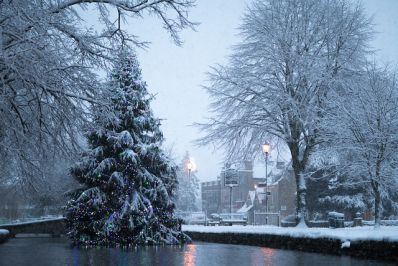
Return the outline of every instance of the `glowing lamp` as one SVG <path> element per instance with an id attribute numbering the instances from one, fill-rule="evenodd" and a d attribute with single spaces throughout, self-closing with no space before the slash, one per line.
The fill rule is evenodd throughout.
<path id="1" fill-rule="evenodd" d="M 192 162 L 190 160 L 187 164 L 187 168 L 189 171 L 193 170 L 194 166 Z"/>
<path id="2" fill-rule="evenodd" d="M 270 145 L 268 143 L 264 143 L 263 145 L 262 143 L 262 150 L 265 155 L 268 155 L 270 153 L 271 149 Z"/>

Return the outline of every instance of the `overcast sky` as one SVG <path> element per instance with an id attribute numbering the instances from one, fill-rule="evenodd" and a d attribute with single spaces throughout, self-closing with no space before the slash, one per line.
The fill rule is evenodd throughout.
<path id="1" fill-rule="evenodd" d="M 189 126 L 195 122 L 202 122 L 210 115 L 207 110 L 210 102 L 206 92 L 201 86 L 205 83 L 207 78 L 206 74 L 210 66 L 226 62 L 226 58 L 230 53 L 230 47 L 238 42 L 237 30 L 246 5 L 251 0 L 198 0 L 197 6 L 190 14 L 191 19 L 201 23 L 196 32 L 187 30 L 181 34 L 184 44 L 181 48 L 174 45 L 167 34 L 161 27 L 158 20 L 146 17 L 129 24 L 129 30 L 144 39 L 151 42 L 150 49 L 138 51 L 144 78 L 147 82 L 149 90 L 152 94 L 156 94 L 156 100 L 151 104 L 156 116 L 163 119 L 162 128 L 166 141 L 166 147 L 173 147 L 176 159 L 180 160 L 185 152 L 189 151 L 197 165 L 199 178 L 203 181 L 213 179 L 217 176 L 223 163 L 223 153 L 215 150 L 211 147 L 197 147 L 192 143 L 200 134 L 197 128 Z M 398 62 L 397 46 L 398 40 L 398 0 L 368 0 L 363 2 L 365 8 L 369 14 L 374 16 L 375 29 L 379 32 L 373 43 L 374 48 L 379 50 L 378 54 L 381 60 L 394 63 Z M 255 172 L 257 176 L 263 173 L 259 163 Z"/>

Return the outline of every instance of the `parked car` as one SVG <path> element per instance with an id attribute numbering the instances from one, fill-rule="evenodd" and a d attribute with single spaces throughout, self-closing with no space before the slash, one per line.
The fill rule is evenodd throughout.
<path id="1" fill-rule="evenodd" d="M 344 222 L 344 215 L 343 213 L 333 212 L 329 212 L 328 214 L 329 226 L 333 228 L 343 228 L 345 227 Z"/>
<path id="2" fill-rule="evenodd" d="M 220 225 L 227 225 L 231 226 L 235 224 L 238 225 L 242 225 L 246 226 L 247 224 L 247 217 L 245 214 L 239 213 L 222 213 L 224 214 L 220 214 Z"/>
<path id="3" fill-rule="evenodd" d="M 219 214 L 215 213 L 212 213 L 212 215 L 211 213 L 207 224 L 211 226 L 219 225 L 220 223 L 221 218 Z"/>
<path id="4" fill-rule="evenodd" d="M 295 214 L 292 214 L 288 215 L 281 220 L 281 227 L 292 227 L 296 226 L 298 221 L 297 220 L 297 216 Z"/>

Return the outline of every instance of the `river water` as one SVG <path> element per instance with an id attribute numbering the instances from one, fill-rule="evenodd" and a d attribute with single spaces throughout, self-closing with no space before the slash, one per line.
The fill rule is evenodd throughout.
<path id="1" fill-rule="evenodd" d="M 115 248 L 100 248 L 86 249 L 71 247 L 67 240 L 62 238 L 14 238 L 0 246 L 0 265 L 10 266 L 29 265 L 35 266 L 60 265 L 91 265 L 95 266 L 110 265 L 122 266 L 127 265 L 177 265 L 191 266 L 198 265 L 202 266 L 221 265 L 235 266 L 254 265 L 287 265 L 291 266 L 300 265 L 331 265 L 335 266 L 340 265 L 354 266 L 359 265 L 396 265 L 388 262 L 360 260 L 345 256 L 335 256 L 312 253 L 283 250 L 249 246 L 220 244 L 200 242 L 180 247 L 171 246 L 151 247 L 143 247 L 127 250 Z"/>

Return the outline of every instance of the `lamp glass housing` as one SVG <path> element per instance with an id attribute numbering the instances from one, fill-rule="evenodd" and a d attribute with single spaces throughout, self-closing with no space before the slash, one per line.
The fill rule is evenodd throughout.
<path id="1" fill-rule="evenodd" d="M 190 172 L 193 168 L 194 167 L 192 162 L 190 160 L 187 164 L 187 168 Z"/>
<path id="2" fill-rule="evenodd" d="M 271 149 L 270 145 L 268 143 L 264 143 L 263 145 L 262 143 L 262 150 L 264 154 L 268 155 L 270 153 Z"/>

